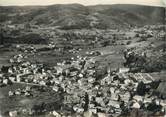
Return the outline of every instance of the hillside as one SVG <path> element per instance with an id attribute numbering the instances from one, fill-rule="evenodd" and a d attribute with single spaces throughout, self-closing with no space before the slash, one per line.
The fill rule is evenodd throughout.
<path id="1" fill-rule="evenodd" d="M 66 29 L 77 28 L 89 28 L 93 27 L 102 28 L 117 28 L 133 26 L 140 26 L 150 24 L 150 25 L 155 24 L 162 24 L 164 21 L 164 8 L 160 7 L 145 6 L 137 5 L 124 5 L 120 4 L 114 5 L 105 5 L 89 6 L 85 6 L 78 4 L 72 4 L 66 5 L 56 4 L 58 5 L 44 6 L 26 6 L 22 7 L 12 6 L 1 6 L 0 9 L 0 18 L 1 16 L 0 22 L 2 23 L 7 21 L 11 21 L 13 24 L 29 22 L 29 23 L 38 25 L 42 25 L 57 26 Z"/>
<path id="2" fill-rule="evenodd" d="M 102 5 L 92 6 L 91 8 L 100 14 L 102 14 L 104 16 L 103 19 L 105 19 L 108 23 L 111 19 L 114 19 L 115 23 L 119 22 L 123 22 L 124 24 L 137 25 L 146 25 L 150 24 L 163 23 L 164 21 L 164 15 L 165 9 L 160 7 L 147 6 L 135 5 L 131 5 L 119 4 L 117 5 Z M 106 20 L 105 18 L 107 16 Z"/>

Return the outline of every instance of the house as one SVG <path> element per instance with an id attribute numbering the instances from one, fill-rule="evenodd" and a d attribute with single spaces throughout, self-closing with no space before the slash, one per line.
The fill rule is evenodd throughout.
<path id="1" fill-rule="evenodd" d="M 118 101 L 110 100 L 108 104 L 108 105 L 118 109 L 119 107 L 120 109 L 120 103 Z"/>
<path id="2" fill-rule="evenodd" d="M 133 103 L 132 108 L 140 109 L 139 108 L 141 107 L 139 103 L 138 102 L 134 102 L 136 103 Z"/>
<path id="3" fill-rule="evenodd" d="M 128 68 L 119 68 L 118 71 L 120 73 L 126 73 L 130 71 L 130 69 Z"/>
<path id="4" fill-rule="evenodd" d="M 10 111 L 9 114 L 10 117 L 16 117 L 18 114 L 18 112 L 16 111 Z"/>

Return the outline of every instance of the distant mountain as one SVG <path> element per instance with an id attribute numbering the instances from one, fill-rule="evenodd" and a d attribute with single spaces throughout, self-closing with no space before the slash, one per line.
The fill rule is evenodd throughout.
<path id="1" fill-rule="evenodd" d="M 40 25 L 57 26 L 61 28 L 67 29 L 80 28 L 90 28 L 94 27 L 99 28 L 125 28 L 131 26 L 140 26 L 148 24 L 160 24 L 164 23 L 164 16 L 165 8 L 161 7 L 146 6 L 136 5 L 126 5 L 122 4 L 112 5 L 103 5 L 89 6 L 85 6 L 78 4 L 70 4 L 66 5 L 56 4 L 58 5 L 44 6 L 26 6 L 22 7 L 12 6 L 0 6 L 0 20 L 1 24 L 3 22 L 10 21 L 13 23 L 23 23 L 28 22 L 32 24 Z"/>
<path id="2" fill-rule="evenodd" d="M 111 19 L 115 20 L 115 22 L 117 21 L 133 25 L 142 25 L 151 24 L 164 23 L 164 18 L 165 8 L 159 7 L 148 6 L 134 5 L 119 4 L 115 5 L 99 5 L 90 7 L 92 8 L 92 9 L 100 14 L 107 16 L 109 16 L 110 17 L 106 19 L 103 16 L 103 19 L 107 20 Z"/>

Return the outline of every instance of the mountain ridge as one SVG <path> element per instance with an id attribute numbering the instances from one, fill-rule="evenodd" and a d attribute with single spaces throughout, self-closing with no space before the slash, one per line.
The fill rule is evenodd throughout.
<path id="1" fill-rule="evenodd" d="M 2 17 L 0 21 L 0 23 L 7 22 L 5 21 L 10 21 L 14 24 L 21 23 L 27 23 L 27 22 L 32 24 L 39 25 L 57 26 L 66 29 L 93 28 L 126 28 L 132 26 L 138 26 L 147 25 L 160 24 L 164 23 L 164 16 L 165 8 L 161 7 L 157 7 L 140 5 L 122 4 L 106 5 L 100 5 L 86 6 L 79 4 L 54 4 L 56 5 L 40 6 L 0 6 L 0 17 Z"/>

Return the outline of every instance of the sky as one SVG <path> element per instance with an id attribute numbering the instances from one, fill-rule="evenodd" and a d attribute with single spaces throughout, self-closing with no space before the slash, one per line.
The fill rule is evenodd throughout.
<path id="1" fill-rule="evenodd" d="M 4 6 L 17 5 L 44 5 L 59 4 L 68 4 L 77 3 L 85 5 L 89 5 L 104 4 L 139 4 L 144 5 L 159 6 L 163 6 L 162 2 L 162 0 L 0 0 L 0 6 Z M 166 0 L 163 0 L 164 1 L 166 1 Z"/>

